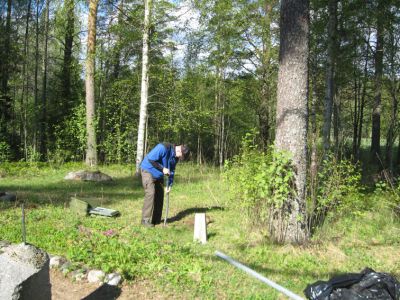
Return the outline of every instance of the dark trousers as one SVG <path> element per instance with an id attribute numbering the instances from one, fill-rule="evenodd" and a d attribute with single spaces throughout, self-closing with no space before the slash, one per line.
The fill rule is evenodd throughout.
<path id="1" fill-rule="evenodd" d="M 164 192 L 163 179 L 154 179 L 150 173 L 144 170 L 141 170 L 142 182 L 143 187 L 145 193 L 143 206 L 142 211 L 142 220 L 147 221 L 151 221 L 152 224 L 160 224 L 161 222 L 162 213 L 164 197 Z"/>

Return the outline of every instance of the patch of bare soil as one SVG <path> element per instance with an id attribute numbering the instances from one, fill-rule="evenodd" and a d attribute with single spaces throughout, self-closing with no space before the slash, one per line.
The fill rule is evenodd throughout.
<path id="1" fill-rule="evenodd" d="M 142 281 L 135 282 L 130 284 L 124 283 L 120 286 L 116 287 L 105 284 L 101 286 L 86 281 L 74 282 L 72 280 L 69 276 L 64 276 L 59 270 L 50 270 L 50 279 L 52 287 L 52 299 L 55 300 L 111 300 L 116 299 L 120 300 L 141 299 L 172 299 L 156 291 L 149 283 Z"/>

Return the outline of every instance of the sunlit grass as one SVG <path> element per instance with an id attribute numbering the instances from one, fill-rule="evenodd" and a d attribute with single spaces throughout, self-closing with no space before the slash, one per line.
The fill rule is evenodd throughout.
<path id="1" fill-rule="evenodd" d="M 369 210 L 356 215 L 352 214 L 330 219 L 315 235 L 308 246 L 283 246 L 271 244 L 261 229 L 248 226 L 243 211 L 234 208 L 229 197 L 229 191 L 218 170 L 212 167 L 199 167 L 192 164 L 178 165 L 176 179 L 170 197 L 170 220 L 167 227 L 157 226 L 150 230 L 139 225 L 143 200 L 143 189 L 131 166 L 101 166 L 100 170 L 112 176 L 114 180 L 109 183 L 71 182 L 63 179 L 68 172 L 85 168 L 80 163 L 60 166 L 37 165 L 29 166 L 19 164 L 0 167 L 0 190 L 17 193 L 18 202 L 14 204 L 0 204 L 0 240 L 8 240 L 12 242 L 21 242 L 21 210 L 19 205 L 23 200 L 26 206 L 27 240 L 51 253 L 66 256 L 77 265 L 82 264 L 110 271 L 119 271 L 129 280 L 147 280 L 159 287 L 158 293 L 166 291 L 178 299 L 276 299 L 280 297 L 274 290 L 215 257 L 214 250 L 220 250 L 300 295 L 308 283 L 329 278 L 333 274 L 343 272 L 358 272 L 368 266 L 384 272 L 391 272 L 399 276 L 400 265 L 399 220 L 384 203 L 386 193 L 369 195 L 371 206 Z M 119 218 L 79 217 L 69 210 L 68 205 L 71 196 L 88 199 L 96 205 L 117 209 L 122 213 Z M 194 212 L 206 212 L 208 220 L 208 243 L 204 245 L 193 243 Z M 104 235 L 107 230 L 112 230 L 113 236 Z"/>

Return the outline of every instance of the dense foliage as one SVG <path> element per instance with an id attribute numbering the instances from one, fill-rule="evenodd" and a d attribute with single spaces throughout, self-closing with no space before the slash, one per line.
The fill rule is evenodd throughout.
<path id="1" fill-rule="evenodd" d="M 149 100 L 146 140 L 147 149 L 159 141 L 185 142 L 190 145 L 198 162 L 212 161 L 222 166 L 225 160 L 239 153 L 240 141 L 255 126 L 260 133 L 257 143 L 265 150 L 274 141 L 279 39 L 279 2 L 275 0 L 251 1 L 153 1 L 150 36 Z M 80 161 L 85 157 L 84 71 L 87 7 L 86 3 L 75 0 L 50 0 L 28 1 L 6 0 L 0 7 L 0 79 L 1 111 L 0 126 L 1 161 L 26 160 L 47 160 Z M 379 111 L 381 148 L 372 158 L 379 154 L 378 166 L 395 171 L 399 158 L 395 145 L 398 139 L 399 31 L 398 2 L 381 0 L 371 3 L 360 1 L 312 0 L 310 4 L 310 82 L 309 105 L 311 113 L 310 130 L 319 137 L 328 134 L 322 130 L 327 118 L 332 118 L 332 149 L 369 164 L 370 157 L 362 157 L 360 151 L 362 144 L 369 143 L 372 131 L 371 113 Z M 100 162 L 132 162 L 135 155 L 139 113 L 143 14 L 143 3 L 135 0 L 100 1 L 97 26 L 96 77 L 95 85 L 97 150 Z M 327 114 L 327 87 L 334 87 L 332 115 Z M 334 74 L 327 78 L 327 67 Z M 381 50 L 383 54 L 381 61 L 377 57 Z M 379 46 L 376 36 L 381 35 Z"/>

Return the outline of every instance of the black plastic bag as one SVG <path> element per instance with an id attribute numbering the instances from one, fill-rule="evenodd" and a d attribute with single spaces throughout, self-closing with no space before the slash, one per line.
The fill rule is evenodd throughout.
<path id="1" fill-rule="evenodd" d="M 336 276 L 327 281 L 318 281 L 310 285 L 308 285 L 304 291 L 306 298 L 312 300 L 355 300 L 368 299 L 391 300 L 400 300 L 400 283 L 392 276 L 386 273 L 375 272 L 374 270 L 367 268 L 360 273 L 353 273 Z"/>

